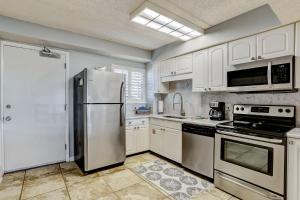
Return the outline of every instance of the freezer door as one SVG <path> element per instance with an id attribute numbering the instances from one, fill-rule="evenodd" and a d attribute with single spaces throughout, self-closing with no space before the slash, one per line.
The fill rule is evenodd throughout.
<path id="1" fill-rule="evenodd" d="M 86 111 L 85 140 L 85 171 L 88 171 L 118 163 L 124 162 L 125 158 L 125 136 L 124 113 L 124 109 L 125 109 L 123 104 L 85 104 L 84 107 Z"/>
<path id="2" fill-rule="evenodd" d="M 87 70 L 86 77 L 86 103 L 124 103 L 123 93 L 124 83 L 124 75 L 116 73 L 100 71 L 96 70 Z"/>

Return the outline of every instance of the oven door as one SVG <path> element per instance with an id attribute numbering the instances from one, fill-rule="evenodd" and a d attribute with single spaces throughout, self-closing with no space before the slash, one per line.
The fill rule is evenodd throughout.
<path id="1" fill-rule="evenodd" d="M 284 145 L 272 143 L 245 138 L 220 134 L 219 133 L 215 135 L 215 169 L 243 180 L 283 195 L 284 193 L 284 161 L 285 163 L 284 154 Z"/>

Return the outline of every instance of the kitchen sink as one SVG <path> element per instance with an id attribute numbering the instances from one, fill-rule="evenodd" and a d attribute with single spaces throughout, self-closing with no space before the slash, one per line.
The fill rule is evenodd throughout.
<path id="1" fill-rule="evenodd" d="M 167 118 L 181 119 L 187 119 L 187 117 L 181 116 L 176 116 L 166 115 L 168 116 L 163 116 Z"/>

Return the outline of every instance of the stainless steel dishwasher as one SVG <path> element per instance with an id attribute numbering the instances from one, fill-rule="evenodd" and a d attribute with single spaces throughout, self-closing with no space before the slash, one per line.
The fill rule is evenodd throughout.
<path id="1" fill-rule="evenodd" d="M 192 124 L 184 123 L 182 126 L 183 135 L 182 154 L 182 162 L 183 166 L 202 175 L 206 176 L 213 179 L 214 173 L 214 142 L 215 128 L 206 126 Z"/>

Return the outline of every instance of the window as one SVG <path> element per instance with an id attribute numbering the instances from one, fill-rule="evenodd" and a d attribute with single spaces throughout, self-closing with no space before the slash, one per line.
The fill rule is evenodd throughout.
<path id="1" fill-rule="evenodd" d="M 112 65 L 112 72 L 124 74 L 126 79 L 125 84 L 126 85 L 125 90 L 125 95 L 128 103 L 129 102 L 145 102 L 145 69 L 137 68 Z"/>

